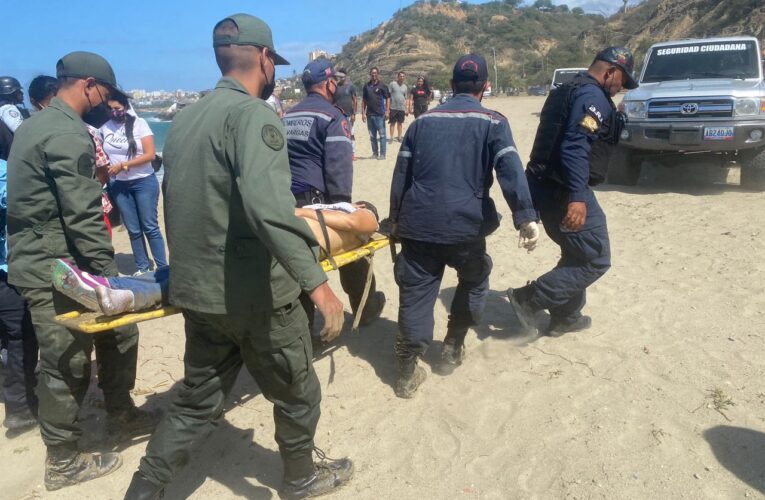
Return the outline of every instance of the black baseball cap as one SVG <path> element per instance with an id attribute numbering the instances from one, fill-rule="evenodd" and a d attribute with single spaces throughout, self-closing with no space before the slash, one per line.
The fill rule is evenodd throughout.
<path id="1" fill-rule="evenodd" d="M 59 59 L 56 65 L 56 74 L 57 78 L 70 77 L 83 79 L 92 77 L 99 83 L 110 86 L 113 98 L 118 94 L 127 100 L 128 94 L 118 86 L 114 72 L 111 66 L 106 59 L 99 55 L 91 52 L 81 51 L 76 51 L 68 54 Z"/>
<path id="2" fill-rule="evenodd" d="M 601 60 L 615 65 L 622 69 L 627 77 L 627 81 L 624 87 L 629 90 L 637 88 L 639 85 L 634 75 L 634 59 L 632 54 L 627 48 L 621 47 L 609 47 L 599 52 L 595 57 L 595 60 Z"/>
<path id="3" fill-rule="evenodd" d="M 486 81 L 488 78 L 488 69 L 486 61 L 482 56 L 475 54 L 467 54 L 459 59 L 454 66 L 452 79 L 454 82 L 477 81 Z"/>
<path id="4" fill-rule="evenodd" d="M 221 35 L 217 36 L 213 35 L 213 47 L 225 45 L 249 45 L 268 48 L 274 57 L 274 64 L 279 65 L 290 65 L 288 61 L 276 53 L 273 42 L 271 29 L 265 22 L 258 17 L 243 13 L 239 13 L 227 17 L 216 23 L 216 27 L 225 21 L 231 21 L 237 26 L 238 34 L 234 35 Z"/>

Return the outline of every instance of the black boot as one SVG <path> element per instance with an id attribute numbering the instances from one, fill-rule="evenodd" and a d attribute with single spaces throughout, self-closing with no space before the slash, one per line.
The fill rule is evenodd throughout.
<path id="1" fill-rule="evenodd" d="M 395 386 L 394 391 L 396 395 L 401 398 L 408 399 L 412 398 L 419 386 L 423 383 L 427 376 L 425 369 L 417 365 L 417 356 L 410 356 L 408 357 L 398 357 L 398 377 Z"/>
<path id="2" fill-rule="evenodd" d="M 135 472 L 133 476 L 130 484 L 125 494 L 124 500 L 160 500 L 164 495 L 164 491 L 163 487 L 157 485 L 147 479 L 139 472 Z"/>
<path id="3" fill-rule="evenodd" d="M 538 335 L 538 330 L 536 323 L 535 313 L 539 309 L 533 306 L 530 299 L 533 293 L 534 282 L 529 282 L 526 286 L 516 289 L 511 288 L 507 290 L 507 295 L 518 319 L 524 333 L 530 335 Z"/>
<path id="4" fill-rule="evenodd" d="M 320 450 L 316 448 L 316 452 L 321 461 L 314 464 L 311 471 L 304 475 L 291 479 L 294 467 L 286 466 L 285 477 L 282 488 L 279 492 L 280 498 L 287 500 L 295 500 L 323 495 L 335 491 L 347 482 L 352 476 L 354 469 L 353 462 L 347 458 L 336 460 L 330 459 Z"/>
<path id="5" fill-rule="evenodd" d="M 34 415 L 28 408 L 25 408 L 18 412 L 8 413 L 3 422 L 3 426 L 9 431 L 13 431 L 16 433 L 21 433 L 22 431 L 29 430 L 37 426 L 38 422 Z"/>
<path id="6" fill-rule="evenodd" d="M 80 452 L 73 443 L 59 446 L 47 446 L 47 452 L 44 481 L 47 491 L 57 490 L 64 487 L 81 483 L 109 474 L 121 466 L 122 459 L 120 454 L 113 452 L 98 454 Z"/>
<path id="7" fill-rule="evenodd" d="M 578 332 L 590 328 L 592 323 L 591 316 L 583 315 L 575 319 L 551 317 L 550 324 L 547 333 L 548 336 L 554 337 L 558 337 L 567 333 Z"/>
<path id="8" fill-rule="evenodd" d="M 448 328 L 447 333 L 442 346 L 440 361 L 437 367 L 439 375 L 450 375 L 456 368 L 462 364 L 465 356 L 464 341 L 468 328 L 464 327 L 456 328 Z"/>
<path id="9" fill-rule="evenodd" d="M 142 410 L 134 406 L 130 406 L 123 409 L 107 413 L 106 431 L 108 435 L 118 442 L 144 436 L 151 435 L 161 419 L 161 414 Z"/>

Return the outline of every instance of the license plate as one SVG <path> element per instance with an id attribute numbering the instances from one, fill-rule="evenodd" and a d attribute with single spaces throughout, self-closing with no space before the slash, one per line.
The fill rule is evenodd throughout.
<path id="1" fill-rule="evenodd" d="M 704 140 L 717 140 L 728 141 L 733 140 L 734 136 L 734 131 L 733 127 L 705 127 L 704 132 Z"/>

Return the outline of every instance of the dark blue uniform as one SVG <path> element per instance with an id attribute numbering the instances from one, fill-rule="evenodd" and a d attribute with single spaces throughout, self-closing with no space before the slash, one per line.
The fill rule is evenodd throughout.
<path id="1" fill-rule="evenodd" d="M 353 155 L 349 124 L 342 110 L 329 102 L 320 94 L 309 92 L 308 96 L 285 114 L 284 119 L 292 177 L 292 191 L 300 205 L 322 202 L 330 203 L 351 201 L 353 166 Z"/>
<path id="2" fill-rule="evenodd" d="M 534 309 L 549 309 L 551 316 L 551 324 L 578 320 L 586 301 L 586 288 L 606 273 L 610 266 L 610 249 L 606 218 L 590 186 L 603 179 L 594 179 L 593 172 L 604 171 L 603 165 L 607 165 L 612 145 L 610 141 L 616 124 L 616 111 L 610 98 L 596 80 L 585 74 L 578 83 L 579 87 L 573 91 L 568 117 L 558 151 L 553 153 L 546 168 L 533 168 L 534 158 L 533 153 L 527 174 L 532 195 L 547 234 L 561 249 L 561 257 L 556 267 L 519 291 Z M 570 231 L 562 225 L 570 202 L 585 202 L 587 212 L 585 224 L 578 231 Z M 544 114 L 537 134 L 544 134 L 547 126 Z"/>
<path id="3" fill-rule="evenodd" d="M 298 207 L 318 203 L 352 202 L 353 154 L 350 127 L 342 110 L 315 92 L 309 92 L 308 96 L 285 114 L 284 120 L 292 180 L 292 190 Z M 360 305 L 370 264 L 364 258 L 339 269 L 341 285 L 348 296 L 354 315 Z M 314 306 L 307 296 L 302 295 L 301 301 L 311 321 L 313 317 Z M 361 318 L 362 325 L 375 307 L 375 303 L 369 301 Z M 373 276 L 368 297 L 374 298 L 376 294 L 376 281 Z"/>
<path id="4" fill-rule="evenodd" d="M 492 262 L 486 252 L 485 237 L 499 227 L 499 218 L 489 192 L 494 180 L 494 170 L 505 198 L 512 211 L 515 227 L 537 218 L 519 156 L 506 118 L 498 113 L 484 108 L 476 98 L 467 94 L 459 94 L 446 103 L 420 116 L 408 129 L 398 156 L 391 187 L 390 214 L 395 236 L 401 239 L 402 249 L 396 260 L 394 274 L 400 291 L 399 326 L 401 334 L 397 340 L 396 350 L 399 359 L 422 355 L 432 341 L 434 324 L 433 312 L 445 266 L 456 268 L 459 281 L 451 309 L 447 336 L 455 333 L 463 338 L 469 326 L 479 323 L 485 305 Z"/>

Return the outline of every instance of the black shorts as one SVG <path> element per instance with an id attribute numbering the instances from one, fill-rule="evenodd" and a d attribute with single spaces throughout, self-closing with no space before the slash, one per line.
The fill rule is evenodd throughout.
<path id="1" fill-rule="evenodd" d="M 405 119 L 405 111 L 403 110 L 392 110 L 390 111 L 389 122 L 390 124 L 399 123 L 403 123 Z"/>

